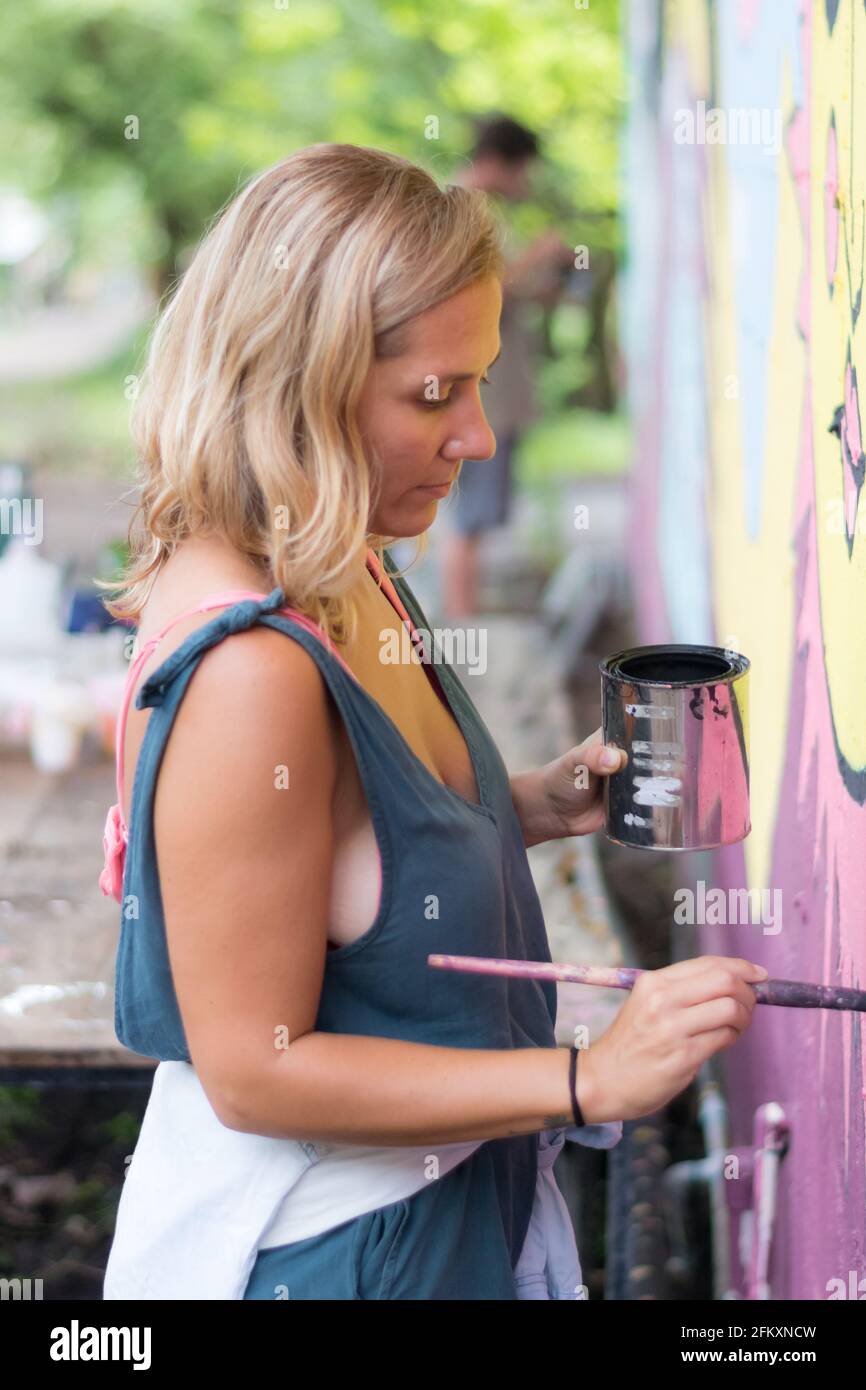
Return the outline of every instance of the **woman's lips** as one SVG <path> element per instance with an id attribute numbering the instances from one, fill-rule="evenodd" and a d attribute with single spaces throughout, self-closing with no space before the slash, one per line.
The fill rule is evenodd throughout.
<path id="1" fill-rule="evenodd" d="M 451 481 L 442 484 L 425 486 L 421 486 L 419 490 L 423 491 L 433 496 L 442 497 L 446 495 L 450 490 L 452 485 Z"/>

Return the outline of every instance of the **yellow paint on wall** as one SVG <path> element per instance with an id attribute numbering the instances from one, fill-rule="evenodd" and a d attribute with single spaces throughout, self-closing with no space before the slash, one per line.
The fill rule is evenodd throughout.
<path id="1" fill-rule="evenodd" d="M 848 764 L 857 771 L 866 767 L 866 514 L 866 494 L 862 495 L 854 523 L 853 548 L 850 557 L 844 530 L 843 466 L 839 438 L 827 431 L 835 411 L 845 400 L 845 369 L 849 351 L 861 388 L 861 420 L 866 419 L 866 325 L 862 309 L 856 326 L 852 306 L 859 291 L 864 291 L 864 238 L 866 194 L 866 106 L 862 67 L 866 54 L 866 14 L 862 5 L 840 5 L 832 38 L 828 32 L 823 6 L 814 6 L 811 147 L 811 316 L 815 498 L 824 657 L 833 719 L 840 748 Z M 826 271 L 827 222 L 825 196 L 829 128 L 834 113 L 838 148 L 839 213 L 836 271 L 831 288 Z M 855 81 L 851 67 L 855 57 L 860 68 Z"/>
<path id="2" fill-rule="evenodd" d="M 703 93 L 705 101 L 711 85 L 711 37 L 708 21 L 709 6 L 690 0 L 669 0 L 664 12 L 665 42 L 669 50 L 682 51 L 686 56 L 689 87 L 696 92 Z"/>
<path id="3" fill-rule="evenodd" d="M 766 422 L 763 444 L 760 531 L 755 541 L 748 536 L 745 506 L 744 451 L 757 448 L 759 441 L 743 438 L 740 404 L 743 367 L 738 357 L 734 287 L 740 271 L 734 262 L 731 188 L 724 146 L 710 146 L 707 223 L 710 288 L 708 312 L 707 390 L 711 480 L 708 524 L 713 546 L 713 599 L 717 642 L 738 649 L 751 660 L 749 704 L 752 833 L 744 845 L 748 882 L 762 886 L 770 883 L 772 847 L 787 740 L 787 704 L 794 644 L 794 569 L 793 532 L 804 390 L 805 350 L 797 331 L 797 302 L 804 255 L 802 231 L 785 149 L 779 154 L 778 226 L 772 232 L 775 244 L 773 301 L 765 396 Z M 784 119 L 792 115 L 792 75 L 785 71 L 782 86 Z"/>

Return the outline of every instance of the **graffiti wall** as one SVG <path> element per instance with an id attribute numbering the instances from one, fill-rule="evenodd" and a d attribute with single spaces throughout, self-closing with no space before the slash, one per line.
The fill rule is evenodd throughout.
<path id="1" fill-rule="evenodd" d="M 741 954 L 767 965 L 772 976 L 866 987 L 866 502 L 862 494 L 866 468 L 858 381 L 866 381 L 866 315 L 862 314 L 866 252 L 866 2 L 846 0 L 625 0 L 632 88 L 624 158 L 629 254 L 623 301 L 628 386 L 636 438 L 632 486 L 632 555 L 641 641 L 713 642 L 750 657 L 751 834 L 744 844 L 715 852 L 714 884 L 777 893 L 778 921 L 733 921 L 672 929 L 692 932 L 685 954 Z M 772 1230 L 770 1280 L 772 1298 L 866 1297 L 866 1181 L 864 1177 L 864 1014 L 762 1007 L 745 1038 L 723 1057 L 733 1147 L 750 1146 L 757 1107 L 777 1101 L 789 1126 Z M 731 1270 L 740 1293 L 755 1235 L 732 1224 Z"/>

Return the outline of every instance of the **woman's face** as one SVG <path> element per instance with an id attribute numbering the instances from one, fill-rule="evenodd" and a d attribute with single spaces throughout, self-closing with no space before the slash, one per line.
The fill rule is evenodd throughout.
<path id="1" fill-rule="evenodd" d="M 469 286 L 408 323 L 405 349 L 401 356 L 376 360 L 364 385 L 359 408 L 359 424 L 367 447 L 374 449 L 384 466 L 380 493 L 368 520 L 370 533 L 399 537 L 415 537 L 434 522 L 439 502 L 447 496 L 464 459 L 484 460 L 494 456 L 496 441 L 483 412 L 480 391 L 483 380 L 499 353 L 499 322 L 502 301 L 500 281 L 492 275 Z"/>

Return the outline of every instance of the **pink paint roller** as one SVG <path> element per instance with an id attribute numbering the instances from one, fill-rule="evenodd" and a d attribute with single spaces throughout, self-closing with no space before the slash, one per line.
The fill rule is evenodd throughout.
<path id="1" fill-rule="evenodd" d="M 429 954 L 427 960 L 431 967 L 445 970 L 594 985 L 620 989 L 631 989 L 644 971 L 636 968 L 583 966 L 579 965 L 439 954 Z M 866 991 L 835 986 L 784 980 L 770 979 L 751 984 L 759 1003 L 787 1007 L 866 1011 Z"/>

